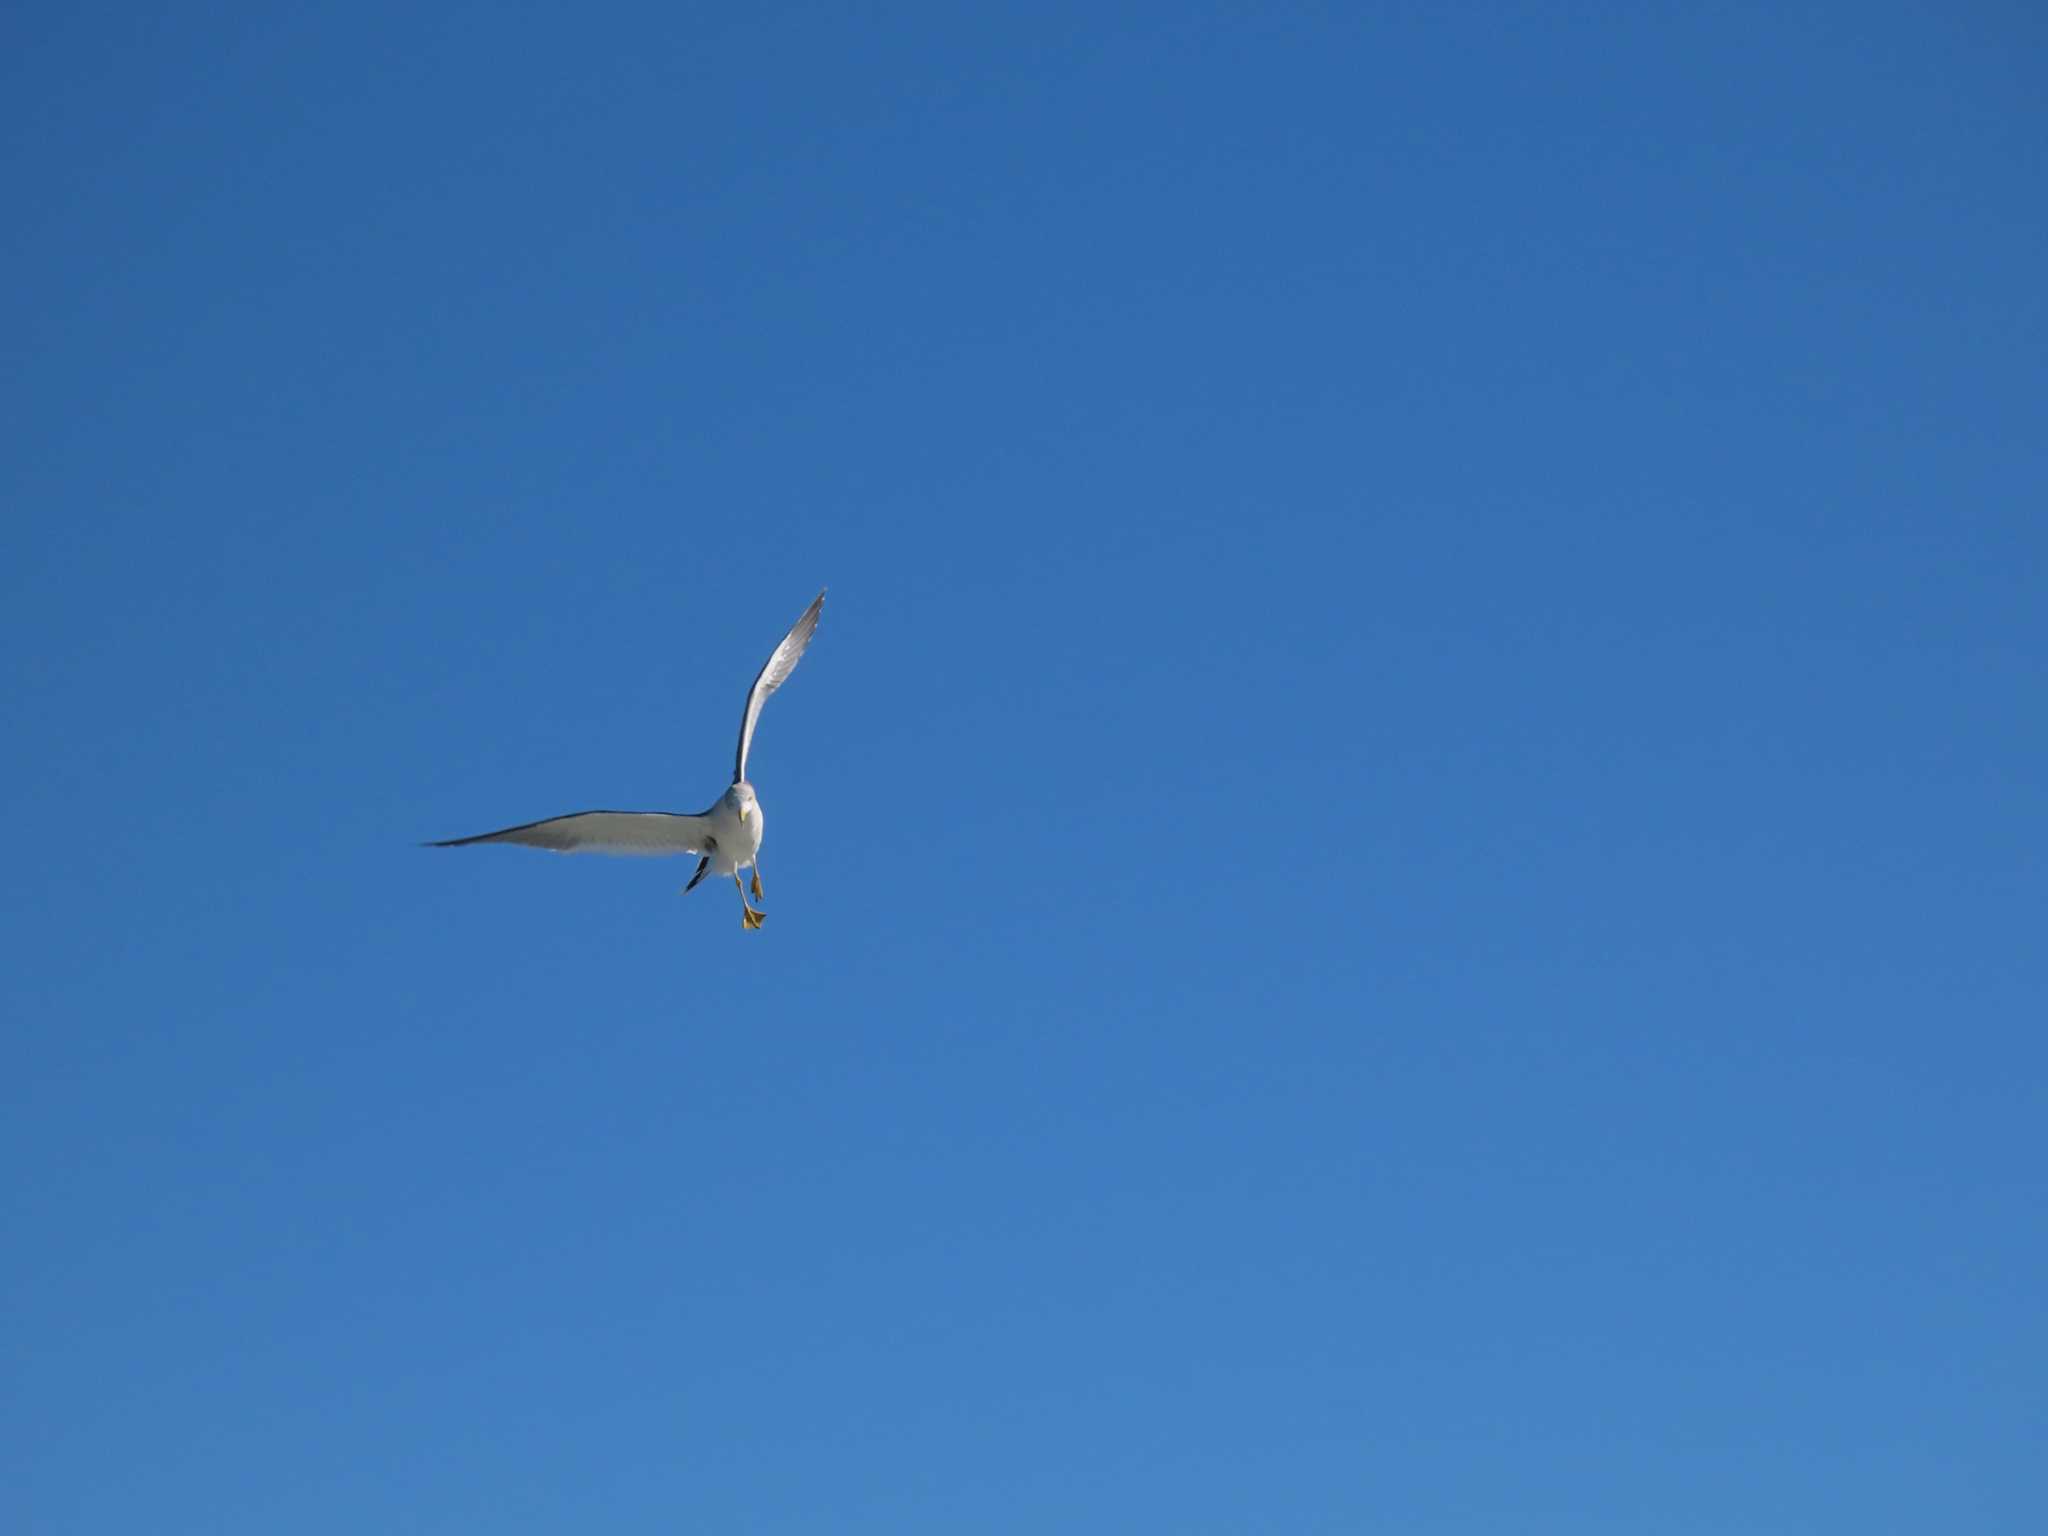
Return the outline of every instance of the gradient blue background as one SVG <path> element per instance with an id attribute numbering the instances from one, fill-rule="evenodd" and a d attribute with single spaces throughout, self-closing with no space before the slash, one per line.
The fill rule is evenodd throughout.
<path id="1" fill-rule="evenodd" d="M 2030 5 L 1822 6 L 36 7 L 4 21 L 5 800 L 1 1523 L 16 1532 L 2035 1532 L 2048 1494 L 2044 833 L 2048 835 L 2047 25 Z M 412 845 L 596 804 L 697 810 L 721 790 L 744 683 L 816 588 L 831 584 L 821 635 L 758 737 L 769 926 L 745 935 L 729 888 L 676 895 L 689 867 Z"/>

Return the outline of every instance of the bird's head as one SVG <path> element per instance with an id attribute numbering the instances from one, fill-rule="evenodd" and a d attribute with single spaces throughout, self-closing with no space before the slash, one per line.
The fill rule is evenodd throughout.
<path id="1" fill-rule="evenodd" d="M 728 798 L 732 804 L 735 812 L 741 820 L 745 821 L 758 814 L 758 803 L 754 789 L 750 783 L 742 781 L 732 785 L 728 792 Z"/>

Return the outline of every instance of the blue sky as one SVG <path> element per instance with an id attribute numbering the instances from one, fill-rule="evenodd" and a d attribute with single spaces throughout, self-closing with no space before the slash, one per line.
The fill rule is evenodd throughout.
<path id="1" fill-rule="evenodd" d="M 2048 228 L 2041 16 L 2027 6 L 179 7 L 14 8 L 0 27 L 5 133 L 4 782 L 0 1520 L 20 1532 L 1780 1532 L 2038 1528 L 2042 1475 L 2048 620 Z M 677 894 L 689 866 L 413 845 L 592 805 L 698 810 L 720 792 L 744 684 L 815 589 L 831 585 L 822 630 L 756 740 L 769 924 L 743 934 L 729 889 Z"/>

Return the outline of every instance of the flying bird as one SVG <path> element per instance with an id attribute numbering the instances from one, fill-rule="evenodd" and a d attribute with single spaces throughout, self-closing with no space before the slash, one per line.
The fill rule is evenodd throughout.
<path id="1" fill-rule="evenodd" d="M 774 649 L 749 689 L 743 710 L 732 783 L 716 803 L 698 816 L 665 812 L 596 810 L 566 815 L 479 835 L 430 843 L 423 846 L 454 847 L 488 843 L 517 844 L 556 852 L 652 856 L 695 854 L 701 861 L 683 891 L 688 892 L 709 874 L 731 877 L 741 896 L 743 928 L 761 929 L 766 915 L 751 904 L 740 871 L 750 870 L 753 901 L 764 900 L 757 859 L 763 836 L 763 818 L 756 791 L 746 777 L 749 752 L 763 704 L 790 677 L 816 630 L 825 594 L 822 590 Z"/>

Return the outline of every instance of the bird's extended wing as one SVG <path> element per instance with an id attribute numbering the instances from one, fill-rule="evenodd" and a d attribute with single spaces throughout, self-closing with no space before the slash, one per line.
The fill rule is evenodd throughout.
<path id="1" fill-rule="evenodd" d="M 734 783 L 745 780 L 748 755 L 762 706 L 768 696 L 778 689 L 794 670 L 815 632 L 825 595 L 822 589 L 774 650 L 755 680 L 747 696 L 737 748 Z"/>
<path id="2" fill-rule="evenodd" d="M 710 844 L 706 817 L 657 812 L 589 811 L 530 823 L 480 835 L 430 843 L 425 846 L 452 847 L 483 843 L 518 844 L 556 852 L 654 856 L 708 852 Z"/>

